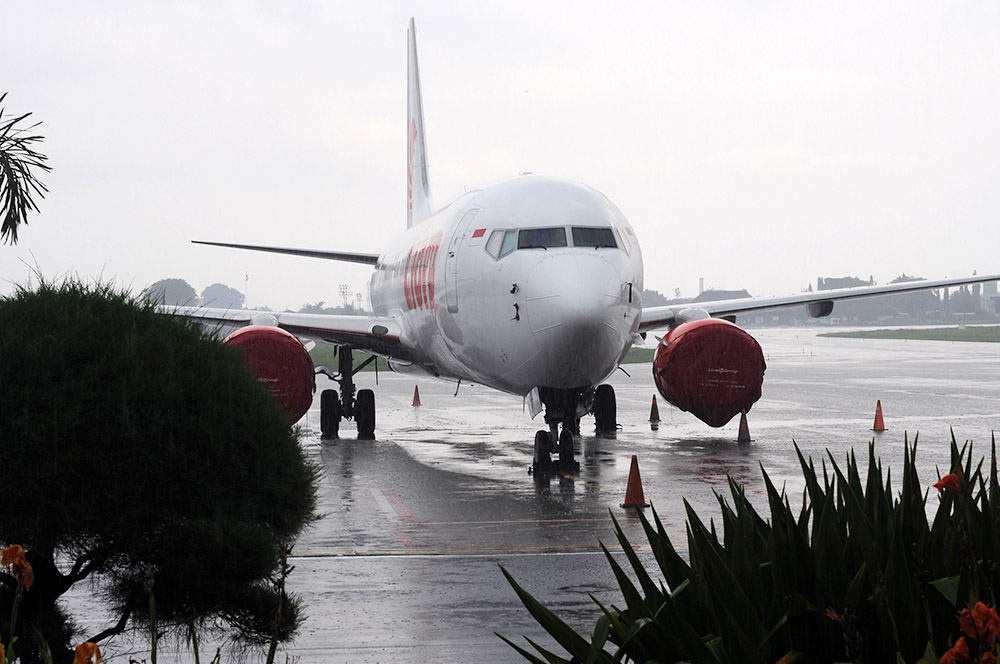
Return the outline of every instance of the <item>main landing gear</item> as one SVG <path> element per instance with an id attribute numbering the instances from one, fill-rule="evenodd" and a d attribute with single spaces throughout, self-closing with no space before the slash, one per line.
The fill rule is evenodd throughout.
<path id="1" fill-rule="evenodd" d="M 340 396 L 335 389 L 324 390 L 321 394 L 320 407 L 321 438 L 326 439 L 338 439 L 341 419 L 353 419 L 357 422 L 358 440 L 375 440 L 375 400 L 373 391 L 369 389 L 361 389 L 355 395 L 355 385 L 353 376 L 375 360 L 377 356 L 371 356 L 357 367 L 353 367 L 353 352 L 349 346 L 338 346 L 336 351 L 338 359 L 338 373 L 332 374 L 324 367 L 317 367 L 317 373 L 323 373 L 340 385 L 341 391 Z"/>
<path id="2" fill-rule="evenodd" d="M 535 433 L 532 473 L 568 472 L 574 473 L 579 471 L 580 465 L 575 459 L 575 436 L 580 434 L 580 419 L 584 414 L 594 413 L 597 436 L 613 436 L 617 430 L 615 396 L 613 386 L 601 385 L 596 390 L 589 388 L 571 389 L 539 388 L 539 395 L 545 410 L 545 421 L 550 430 L 540 430 Z M 553 460 L 551 455 L 558 451 L 558 460 Z"/>

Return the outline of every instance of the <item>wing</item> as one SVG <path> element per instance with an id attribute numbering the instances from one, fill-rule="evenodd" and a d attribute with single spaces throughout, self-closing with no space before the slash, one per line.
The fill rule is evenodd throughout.
<path id="1" fill-rule="evenodd" d="M 319 340 L 340 345 L 347 345 L 363 351 L 408 362 L 414 361 L 409 347 L 403 342 L 401 329 L 397 321 L 388 317 L 265 312 L 257 311 L 185 307 L 161 306 L 157 309 L 162 313 L 183 316 L 203 323 L 235 328 L 250 325 L 277 326 L 301 338 Z"/>
<path id="2" fill-rule="evenodd" d="M 906 292 L 958 286 L 1000 280 L 1000 274 L 931 281 L 913 281 L 880 286 L 839 289 L 779 297 L 748 298 L 643 308 L 639 330 L 643 332 L 660 328 L 673 327 L 689 320 L 711 317 L 732 317 L 736 315 L 803 304 L 807 305 L 810 316 L 821 317 L 829 315 L 833 310 L 834 303 L 838 301 Z"/>
<path id="3" fill-rule="evenodd" d="M 377 265 L 379 254 L 353 253 L 277 247 L 239 244 L 202 241 L 193 240 L 192 243 L 206 245 L 282 254 L 317 258 L 372 265 Z"/>

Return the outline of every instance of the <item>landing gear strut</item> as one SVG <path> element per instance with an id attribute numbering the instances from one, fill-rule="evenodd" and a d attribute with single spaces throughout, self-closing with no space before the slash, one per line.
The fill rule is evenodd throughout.
<path id="1" fill-rule="evenodd" d="M 580 417 L 587 412 L 587 403 L 592 393 L 589 389 L 571 389 L 539 388 L 539 395 L 545 408 L 545 420 L 549 427 L 549 431 L 541 430 L 535 433 L 532 473 L 563 472 L 579 472 L 579 464 L 575 459 L 575 446 L 574 435 L 579 435 Z M 550 455 L 554 452 L 558 452 L 558 460 L 553 461 Z"/>
<path id="2" fill-rule="evenodd" d="M 335 439 L 339 437 L 339 428 L 341 419 L 356 419 L 359 440 L 375 440 L 375 400 L 373 390 L 365 389 L 356 392 L 353 376 L 377 358 L 373 355 L 355 368 L 353 364 L 353 355 L 352 348 L 345 346 L 337 346 L 338 370 L 337 374 L 332 374 L 324 367 L 317 367 L 317 373 L 323 373 L 340 385 L 340 395 L 332 389 L 321 392 L 321 435 L 323 439 Z"/>
<path id="3" fill-rule="evenodd" d="M 531 473 L 565 472 L 577 473 L 580 465 L 575 459 L 575 436 L 580 434 L 580 417 L 589 412 L 594 414 L 597 435 L 613 437 L 617 429 L 615 392 L 611 385 L 600 385 L 596 390 L 589 388 L 569 389 L 539 388 L 539 396 L 545 409 L 545 420 L 549 427 L 549 431 L 541 430 L 536 432 L 534 442 L 534 455 Z M 558 451 L 558 460 L 552 461 L 551 454 Z"/>

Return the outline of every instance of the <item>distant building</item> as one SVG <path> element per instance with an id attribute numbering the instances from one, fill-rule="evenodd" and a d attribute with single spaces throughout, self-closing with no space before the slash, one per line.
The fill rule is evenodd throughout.
<path id="1" fill-rule="evenodd" d="M 982 301 L 982 308 L 984 312 L 995 314 L 1000 314 L 1000 299 L 998 291 L 998 282 L 987 282 L 982 285 L 981 297 Z"/>
<path id="2" fill-rule="evenodd" d="M 745 289 L 737 290 L 710 289 L 700 293 L 697 297 L 692 300 L 694 302 L 706 302 L 735 299 L 743 299 L 753 297 Z"/>

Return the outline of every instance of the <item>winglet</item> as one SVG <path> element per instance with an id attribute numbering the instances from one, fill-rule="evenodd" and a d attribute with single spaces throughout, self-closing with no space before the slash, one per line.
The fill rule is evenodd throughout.
<path id="1" fill-rule="evenodd" d="M 408 32 L 408 83 L 407 106 L 407 135 L 408 157 L 407 190 L 407 228 L 417 224 L 429 217 L 432 212 L 427 170 L 423 113 L 419 79 L 414 19 L 410 18 Z"/>

